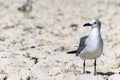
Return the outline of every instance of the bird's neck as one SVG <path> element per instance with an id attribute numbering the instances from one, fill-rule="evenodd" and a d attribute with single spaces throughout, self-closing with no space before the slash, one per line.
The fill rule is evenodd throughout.
<path id="1" fill-rule="evenodd" d="M 31 0 L 27 0 L 27 4 L 31 5 Z"/>
<path id="2" fill-rule="evenodd" d="M 89 36 L 97 37 L 101 37 L 100 30 L 98 27 L 96 28 L 92 28 Z"/>

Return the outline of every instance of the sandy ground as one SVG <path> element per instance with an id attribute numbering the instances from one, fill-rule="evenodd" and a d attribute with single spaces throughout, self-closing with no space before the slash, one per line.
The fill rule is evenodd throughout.
<path id="1" fill-rule="evenodd" d="M 120 29 L 120 0 L 33 0 L 33 9 L 28 18 L 21 12 L 17 9 L 27 1 L 23 0 L 0 0 L 0 80 L 120 80 L 120 35 L 119 37 Z M 89 34 L 90 28 L 86 28 L 82 27 L 83 24 L 89 21 L 94 18 L 97 18 L 101 20 L 102 24 L 101 30 L 104 43 L 104 49 L 103 53 L 97 60 L 97 69 L 98 75 L 96 76 L 93 75 L 93 66 L 94 60 L 87 60 L 86 64 L 86 68 L 88 73 L 82 75 L 82 68 L 83 70 L 82 64 L 83 62 L 81 58 L 66 54 L 67 51 L 77 48 L 79 41 L 80 37 L 84 36 Z"/>

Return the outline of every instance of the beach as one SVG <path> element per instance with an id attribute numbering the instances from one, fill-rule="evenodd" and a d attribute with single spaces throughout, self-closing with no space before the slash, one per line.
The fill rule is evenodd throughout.
<path id="1" fill-rule="evenodd" d="M 119 80 L 120 78 L 120 35 L 119 37 L 120 29 L 120 0 L 102 0 L 104 1 L 98 0 L 33 0 L 32 6 L 32 10 L 27 17 L 26 15 L 25 17 L 24 12 L 19 11 L 18 8 L 24 4 L 27 0 L 0 0 L 0 80 Z M 104 46 L 103 53 L 97 60 L 97 74 L 99 75 L 94 76 L 94 60 L 86 60 L 86 69 L 87 73 L 83 75 L 83 61 L 80 57 L 76 57 L 75 54 L 66 54 L 66 52 L 75 49 L 79 46 L 80 38 L 86 35 L 88 35 L 91 29 L 90 27 L 83 27 L 83 24 L 88 22 L 94 18 L 98 18 L 101 22 L 101 34 L 104 42 Z"/>

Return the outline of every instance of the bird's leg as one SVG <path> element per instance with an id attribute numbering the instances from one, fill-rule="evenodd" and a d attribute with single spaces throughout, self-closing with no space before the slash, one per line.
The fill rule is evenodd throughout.
<path id="1" fill-rule="evenodd" d="M 96 60 L 95 58 L 94 67 L 94 75 L 96 75 Z"/>
<path id="2" fill-rule="evenodd" d="M 29 18 L 29 12 L 24 12 L 24 16 L 27 18 Z"/>
<path id="3" fill-rule="evenodd" d="M 84 59 L 83 66 L 83 74 L 85 74 L 85 61 Z"/>
<path id="4" fill-rule="evenodd" d="M 29 12 L 27 12 L 27 18 L 31 17 L 29 16 Z"/>

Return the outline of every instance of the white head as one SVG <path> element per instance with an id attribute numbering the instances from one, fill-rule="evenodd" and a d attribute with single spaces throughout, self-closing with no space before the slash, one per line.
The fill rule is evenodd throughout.
<path id="1" fill-rule="evenodd" d="M 97 19 L 93 19 L 88 23 L 87 23 L 82 26 L 91 26 L 93 28 L 100 28 L 101 26 L 101 22 Z"/>

